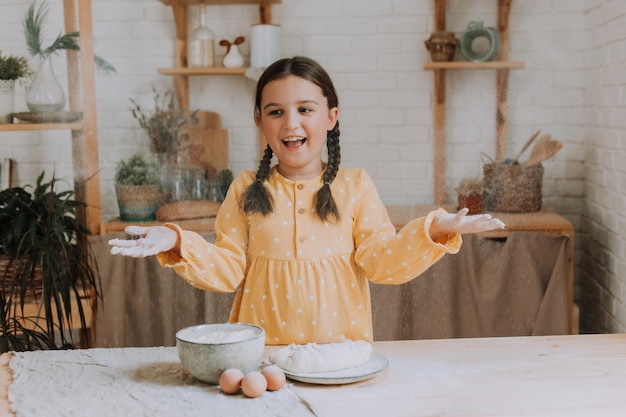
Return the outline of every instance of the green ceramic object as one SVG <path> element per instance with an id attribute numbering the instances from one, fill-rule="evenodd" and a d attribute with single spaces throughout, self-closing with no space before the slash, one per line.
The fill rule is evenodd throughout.
<path id="1" fill-rule="evenodd" d="M 482 21 L 473 21 L 468 24 L 467 30 L 462 35 L 460 45 L 460 49 L 463 56 L 467 61 L 481 62 L 494 60 L 499 53 L 501 44 L 499 32 L 494 28 L 484 26 Z M 488 42 L 488 47 L 477 50 L 476 46 L 474 42 L 478 38 L 486 38 Z"/>

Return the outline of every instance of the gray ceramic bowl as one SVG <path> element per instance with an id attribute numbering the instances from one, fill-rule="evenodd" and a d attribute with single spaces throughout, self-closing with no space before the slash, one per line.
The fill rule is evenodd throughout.
<path id="1" fill-rule="evenodd" d="M 237 368 L 245 373 L 258 369 L 263 354 L 265 343 L 265 333 L 263 328 L 253 325 L 238 323 L 220 323 L 199 325 L 183 328 L 176 333 L 176 345 L 179 356 L 185 370 L 198 379 L 213 384 L 218 384 L 219 377 L 227 368 Z"/>

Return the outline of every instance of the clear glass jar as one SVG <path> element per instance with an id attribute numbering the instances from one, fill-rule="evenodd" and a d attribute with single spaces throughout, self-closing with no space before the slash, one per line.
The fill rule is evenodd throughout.
<path id="1" fill-rule="evenodd" d="M 215 58 L 215 37 L 213 31 L 207 26 L 206 11 L 206 6 L 203 4 L 199 4 L 199 13 L 200 21 L 199 26 L 192 31 L 188 40 L 188 67 L 213 67 Z"/>

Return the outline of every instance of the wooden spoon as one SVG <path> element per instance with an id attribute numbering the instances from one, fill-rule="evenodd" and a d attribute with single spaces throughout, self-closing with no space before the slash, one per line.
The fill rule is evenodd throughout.
<path id="1" fill-rule="evenodd" d="M 520 151 L 511 162 L 511 165 L 515 165 L 521 156 L 537 137 L 540 133 L 540 130 L 537 130 L 527 141 L 524 145 L 522 149 Z"/>
<path id="2" fill-rule="evenodd" d="M 549 134 L 546 134 L 539 138 L 533 147 L 529 159 L 522 165 L 529 166 L 537 164 L 553 156 L 560 150 L 562 146 L 561 142 L 557 140 L 553 140 Z"/>

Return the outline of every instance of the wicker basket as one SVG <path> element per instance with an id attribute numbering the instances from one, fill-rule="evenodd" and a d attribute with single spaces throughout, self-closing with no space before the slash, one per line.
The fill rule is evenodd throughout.
<path id="1" fill-rule="evenodd" d="M 484 207 L 486 211 L 499 212 L 515 212 L 519 213 L 539 211 L 542 206 L 542 194 L 543 166 L 539 164 L 529 166 L 517 165 L 507 165 L 496 162 L 484 164 L 483 169 Z"/>
<path id="2" fill-rule="evenodd" d="M 30 278 L 30 284 L 24 299 L 26 301 L 31 301 L 40 299 L 43 292 L 43 273 L 40 265 L 35 267 L 34 274 Z M 0 283 L 5 292 L 11 290 L 6 287 L 11 285 L 14 279 L 16 272 L 16 264 L 9 265 L 9 256 L 4 254 L 0 254 Z"/>

